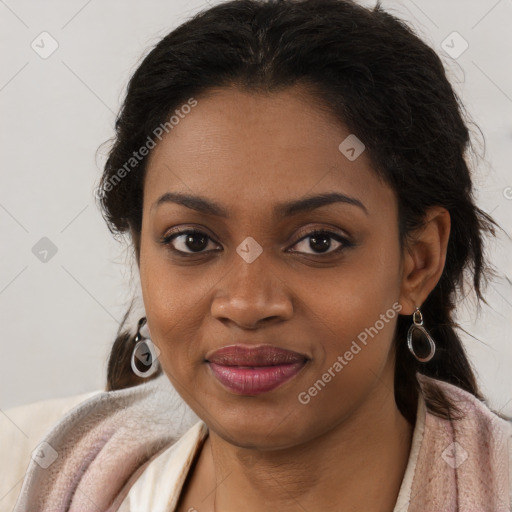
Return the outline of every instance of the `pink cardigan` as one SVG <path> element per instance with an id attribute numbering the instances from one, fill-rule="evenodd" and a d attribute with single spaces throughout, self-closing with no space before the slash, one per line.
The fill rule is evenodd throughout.
<path id="1" fill-rule="evenodd" d="M 154 380 L 133 388 L 98 394 L 80 404 L 62 418 L 42 440 L 39 451 L 30 463 L 14 512 L 173 512 L 193 457 L 206 437 L 208 429 L 181 399 L 164 374 Z M 442 387 L 464 412 L 464 417 L 458 421 L 443 420 L 427 412 L 421 393 L 418 402 L 418 413 L 410 456 L 394 512 L 510 512 L 512 501 L 512 424 L 498 417 L 472 395 L 452 385 L 417 374 L 421 387 L 428 381 Z"/>

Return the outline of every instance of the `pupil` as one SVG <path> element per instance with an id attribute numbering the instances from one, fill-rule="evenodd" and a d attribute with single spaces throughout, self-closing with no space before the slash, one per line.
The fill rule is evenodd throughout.
<path id="1" fill-rule="evenodd" d="M 207 237 L 202 235 L 196 234 L 189 234 L 187 237 L 186 241 L 187 247 L 191 250 L 195 250 L 199 251 L 203 249 L 207 246 Z M 198 244 L 194 244 L 194 242 L 193 241 L 198 239 L 202 241 Z"/>
<path id="2" fill-rule="evenodd" d="M 330 237 L 325 235 L 312 235 L 310 238 L 310 247 L 315 250 L 317 251 L 319 247 L 319 252 L 322 252 L 329 249 L 331 244 L 330 243 Z"/>

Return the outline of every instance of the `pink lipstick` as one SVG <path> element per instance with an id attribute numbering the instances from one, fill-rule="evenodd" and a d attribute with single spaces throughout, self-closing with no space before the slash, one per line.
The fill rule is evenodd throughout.
<path id="1" fill-rule="evenodd" d="M 273 390 L 296 375 L 304 366 L 309 359 L 303 354 L 269 345 L 250 346 L 244 345 L 231 345 L 207 354 L 206 360 L 211 369 L 213 374 L 227 389 L 236 394 L 245 395 L 256 395 Z"/>

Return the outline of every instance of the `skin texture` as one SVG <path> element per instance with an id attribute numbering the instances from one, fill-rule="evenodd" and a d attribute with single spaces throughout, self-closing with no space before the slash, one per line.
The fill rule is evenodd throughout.
<path id="1" fill-rule="evenodd" d="M 161 352 L 159 362 L 178 392 L 210 429 L 179 505 L 179 510 L 223 511 L 393 511 L 409 455 L 413 427 L 400 413 L 394 400 L 394 355 L 392 344 L 396 316 L 386 324 L 321 391 L 306 404 L 299 403 L 298 394 L 308 390 L 350 347 L 357 336 L 398 303 L 402 314 L 411 315 L 416 305 L 420 306 L 439 280 L 443 269 L 450 224 L 448 211 L 434 206 L 427 214 L 425 226 L 403 250 L 399 245 L 397 200 L 394 191 L 377 177 L 365 152 L 352 162 L 337 149 L 350 132 L 297 86 L 268 96 L 223 87 L 197 98 L 198 104 L 151 152 L 144 184 L 143 213 L 139 266 L 144 302 L 152 339 Z M 237 343 L 275 345 L 307 355 L 310 360 L 298 374 L 275 390 L 256 396 L 236 395 L 222 386 L 203 359 L 210 350 Z M 272 214 L 275 204 L 336 191 L 359 200 L 366 210 L 352 204 L 336 203 L 284 218 Z M 203 196 L 227 209 L 227 219 L 197 212 L 182 205 L 167 203 L 153 207 L 159 196 L 170 191 Z M 187 235 L 178 236 L 167 246 L 159 241 L 175 227 L 197 229 L 209 237 L 201 247 L 201 234 L 186 246 Z M 318 228 L 346 238 L 354 245 L 347 246 L 330 237 L 330 248 L 324 250 L 306 235 Z M 264 251 L 250 264 L 235 250 L 250 235 Z M 173 253 L 172 247 L 186 252 L 184 258 Z"/>

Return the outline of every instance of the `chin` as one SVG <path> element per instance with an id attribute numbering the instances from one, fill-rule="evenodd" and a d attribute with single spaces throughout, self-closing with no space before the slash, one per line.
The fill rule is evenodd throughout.
<path id="1" fill-rule="evenodd" d="M 306 441 L 311 438 L 315 437 L 315 422 L 309 428 L 300 421 L 303 411 L 296 411 L 296 414 L 289 413 L 290 407 L 280 406 L 273 410 L 269 406 L 257 408 L 250 404 L 246 407 L 233 408 L 228 406 L 229 410 L 224 414 L 215 414 L 204 420 L 217 435 L 227 442 L 241 448 L 267 450 L 288 448 Z M 302 412 L 298 416 L 297 412 Z"/>

